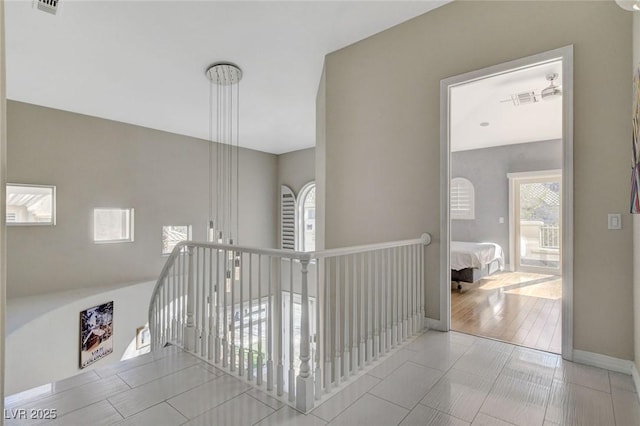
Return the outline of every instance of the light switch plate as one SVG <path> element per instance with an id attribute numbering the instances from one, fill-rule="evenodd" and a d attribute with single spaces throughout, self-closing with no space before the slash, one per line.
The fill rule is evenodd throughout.
<path id="1" fill-rule="evenodd" d="M 615 214 L 608 214 L 608 229 L 611 230 L 617 230 L 622 229 L 621 216 L 621 214 L 617 213 L 613 213 Z"/>

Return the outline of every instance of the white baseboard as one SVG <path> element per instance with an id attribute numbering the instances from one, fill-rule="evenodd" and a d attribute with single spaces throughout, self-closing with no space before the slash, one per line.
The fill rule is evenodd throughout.
<path id="1" fill-rule="evenodd" d="M 427 317 L 426 319 L 425 317 L 427 329 L 432 330 L 442 331 L 446 331 L 443 323 L 441 320 L 437 320 L 430 318 Z"/>
<path id="2" fill-rule="evenodd" d="M 625 360 L 609 356 L 586 351 L 578 350 L 574 349 L 573 354 L 573 361 L 579 363 L 601 368 L 629 375 L 633 375 L 633 373 L 635 366 L 633 362 L 629 360 Z M 636 384 L 636 388 L 638 388 L 637 369 L 636 372 L 636 377 L 634 377 Z"/>
<path id="3" fill-rule="evenodd" d="M 632 363 L 631 374 L 635 387 L 639 402 L 640 402 L 640 373 L 637 368 L 635 364 L 636 363 Z"/>

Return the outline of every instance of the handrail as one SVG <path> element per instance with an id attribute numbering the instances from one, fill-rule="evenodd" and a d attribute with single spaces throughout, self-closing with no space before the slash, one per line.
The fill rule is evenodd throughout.
<path id="1" fill-rule="evenodd" d="M 312 258 L 325 258 L 339 256 L 345 256 L 359 253 L 369 251 L 381 250 L 400 247 L 416 244 L 430 245 L 431 241 L 431 235 L 425 232 L 419 239 L 412 239 L 383 243 L 376 243 L 364 245 L 349 247 L 329 249 L 315 252 L 308 252 Z"/>
<path id="2" fill-rule="evenodd" d="M 149 316 L 153 350 L 167 343 L 174 343 L 210 362 L 246 378 L 250 382 L 260 388 L 266 372 L 266 391 L 277 397 L 285 398 L 299 410 L 307 413 L 314 405 L 314 401 L 350 379 L 360 369 L 367 368 L 423 329 L 425 311 L 424 248 L 432 242 L 430 234 L 423 234 L 420 238 L 308 252 L 250 247 L 210 242 L 184 241 L 177 244 L 167 259 L 152 293 Z"/>

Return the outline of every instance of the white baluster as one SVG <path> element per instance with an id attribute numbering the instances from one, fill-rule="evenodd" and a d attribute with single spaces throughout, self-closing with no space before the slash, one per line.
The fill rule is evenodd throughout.
<path id="1" fill-rule="evenodd" d="M 360 296 L 360 332 L 359 339 L 360 337 L 359 358 L 359 369 L 363 368 L 365 364 L 366 338 L 365 331 L 366 331 L 365 327 L 367 308 L 365 304 L 367 300 L 365 292 L 365 282 L 366 278 L 365 271 L 365 255 L 364 253 L 360 255 Z"/>
<path id="2" fill-rule="evenodd" d="M 278 257 L 278 261 L 276 297 L 276 303 L 274 303 L 276 310 L 277 326 L 275 331 L 277 338 L 277 359 L 278 363 L 277 368 L 277 395 L 282 396 L 284 392 L 284 372 L 283 359 L 284 353 L 283 308 L 282 285 L 282 258 Z"/>
<path id="3" fill-rule="evenodd" d="M 351 320 L 352 324 L 351 331 L 351 370 L 352 374 L 356 374 L 357 370 L 358 356 L 358 346 L 359 340 L 357 335 L 358 331 L 358 296 L 357 292 L 359 287 L 358 271 L 357 262 L 358 255 L 354 254 L 352 257 L 353 263 L 353 274 L 351 284 L 352 293 L 351 314 Z"/>
<path id="4" fill-rule="evenodd" d="M 243 273 L 244 267 L 240 266 L 239 287 L 239 295 L 240 299 L 239 306 L 239 322 L 240 334 L 239 349 L 238 372 L 239 377 L 244 375 L 245 362 L 244 359 L 245 354 L 244 343 L 245 338 L 244 337 L 244 320 L 244 297 L 243 293 L 244 281 L 244 275 Z M 234 279 L 239 278 L 235 276 L 235 267 L 236 257 L 234 254 L 233 267 L 232 272 Z M 240 258 L 240 262 L 242 265 L 244 258 L 243 260 L 241 252 L 236 252 Z"/>
<path id="5" fill-rule="evenodd" d="M 272 276 L 272 264 L 273 260 L 271 256 L 268 256 L 268 288 L 267 311 L 267 357 L 268 355 L 267 364 L 267 390 L 272 391 L 274 386 L 273 373 L 273 336 L 274 332 L 273 327 L 273 321 L 272 321 L 274 313 L 273 304 L 273 300 L 272 285 L 273 281 Z"/>
<path id="6" fill-rule="evenodd" d="M 222 363 L 223 367 L 228 367 L 230 359 L 229 348 L 229 319 L 228 306 L 229 304 L 227 292 L 232 289 L 227 289 L 227 251 L 225 250 L 218 253 L 218 257 L 222 256 L 219 262 L 223 265 L 222 278 L 223 282 L 222 287 L 224 312 L 223 313 L 223 324 L 222 347 Z"/>
<path id="7" fill-rule="evenodd" d="M 225 260 L 227 279 L 230 283 L 231 287 L 231 295 L 230 310 L 231 315 L 230 322 L 231 326 L 230 333 L 230 371 L 234 372 L 236 369 L 236 361 L 237 357 L 236 353 L 235 330 L 235 314 L 236 308 L 235 303 L 236 299 L 235 294 L 235 278 L 233 268 L 233 250 L 230 255 L 227 251 Z M 230 256 L 232 259 L 228 260 Z"/>
<path id="8" fill-rule="evenodd" d="M 294 306 L 293 301 L 294 297 L 293 278 L 293 265 L 294 261 L 291 257 L 289 260 L 289 334 L 289 364 L 288 387 L 288 398 L 291 403 L 295 400 L 295 383 L 294 350 Z"/>
<path id="9" fill-rule="evenodd" d="M 335 258 L 335 270 L 336 268 L 335 277 L 335 345 L 334 349 L 335 355 L 335 386 L 339 387 L 342 375 L 342 371 L 341 367 L 342 357 L 340 333 L 340 314 L 341 306 L 340 302 L 341 298 L 341 291 L 342 289 L 340 285 L 341 281 L 340 270 L 340 262 L 341 258 L 339 256 Z"/>
<path id="10" fill-rule="evenodd" d="M 308 259 L 301 259 L 301 323 L 300 328 L 301 332 L 300 345 L 300 371 L 296 383 L 296 408 L 303 412 L 309 411 L 314 405 L 314 384 L 310 372 L 310 367 L 309 363 L 310 357 L 310 328 L 309 324 L 310 320 L 310 316 L 308 290 Z"/>
<path id="11" fill-rule="evenodd" d="M 349 271 L 349 257 L 345 256 L 344 293 L 345 297 L 344 302 L 344 315 L 343 354 L 344 379 L 346 382 L 349 378 L 350 372 L 350 344 L 349 340 L 350 320 L 353 307 L 350 303 L 351 281 Z"/>
<path id="12" fill-rule="evenodd" d="M 315 370 L 314 374 L 315 384 L 315 399 L 318 400 L 322 398 L 322 365 L 323 357 L 322 353 L 323 345 L 322 337 L 324 333 L 323 324 L 323 312 L 321 308 L 323 304 L 327 304 L 327 300 L 324 293 L 324 283 L 323 266 L 325 262 L 318 258 L 316 260 L 316 303 L 315 307 L 316 317 L 314 338 L 315 348 Z"/>
<path id="13" fill-rule="evenodd" d="M 379 303 L 380 299 L 379 294 L 380 289 L 379 274 L 379 251 L 374 251 L 373 254 L 373 303 L 371 311 L 372 315 L 373 348 L 372 349 L 372 360 L 376 361 L 378 359 L 378 355 L 380 348 L 380 319 L 382 311 L 381 307 Z"/>
<path id="14" fill-rule="evenodd" d="M 221 280 L 221 274 L 219 258 L 219 252 L 216 248 L 215 252 L 216 266 L 215 296 L 216 294 L 215 313 L 216 320 L 215 335 L 215 339 L 214 360 L 216 364 L 220 363 L 220 347 L 221 343 L 220 338 L 220 327 L 221 323 L 220 318 L 220 297 L 221 291 L 224 291 L 224 280 Z"/>
<path id="15" fill-rule="evenodd" d="M 253 365 L 253 322 L 253 294 L 252 290 L 253 284 L 253 268 L 252 263 L 253 255 L 248 252 L 249 260 L 249 326 L 248 336 L 249 342 L 249 347 L 247 365 L 247 378 L 249 381 L 253 381 L 254 372 Z"/>
<path id="16" fill-rule="evenodd" d="M 201 273 L 201 295 L 202 299 L 201 301 L 202 305 L 200 319 L 201 317 L 200 330 L 201 328 L 200 339 L 200 352 L 201 356 L 206 356 L 206 350 L 207 346 L 206 341 L 206 335 L 207 331 L 206 328 L 208 323 L 207 318 L 207 313 L 206 270 L 206 264 L 205 249 L 203 248 L 199 251 L 202 252 Z"/>
<path id="17" fill-rule="evenodd" d="M 263 367 L 262 367 L 264 359 L 263 356 L 263 336 L 262 329 L 263 331 L 262 304 L 262 255 L 258 255 L 258 319 L 259 323 L 258 332 L 258 347 L 257 366 L 257 370 L 256 385 L 261 386 L 263 382 Z"/>
<path id="18" fill-rule="evenodd" d="M 331 328 L 331 281 L 331 258 L 323 258 L 324 282 L 324 289 L 325 293 L 324 302 L 325 317 L 324 338 L 324 372 L 325 377 L 324 382 L 325 392 L 329 393 L 331 391 L 332 375 L 332 358 L 330 350 L 330 344 L 332 343 Z M 334 293 L 336 298 L 338 297 L 337 293 Z M 319 309 L 322 305 L 318 305 Z"/>
<path id="19" fill-rule="evenodd" d="M 186 306 L 187 321 L 186 328 L 184 332 L 185 336 L 185 349 L 188 351 L 193 351 L 195 347 L 195 342 L 196 332 L 194 322 L 194 281 L 195 279 L 194 272 L 193 246 L 189 246 L 188 251 L 188 266 L 187 283 Z"/>

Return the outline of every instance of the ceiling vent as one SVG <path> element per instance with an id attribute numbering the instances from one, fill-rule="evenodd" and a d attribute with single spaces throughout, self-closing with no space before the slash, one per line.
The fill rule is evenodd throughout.
<path id="1" fill-rule="evenodd" d="M 54 15 L 57 13 L 59 0 L 35 0 L 35 4 L 37 5 L 37 9 Z"/>

